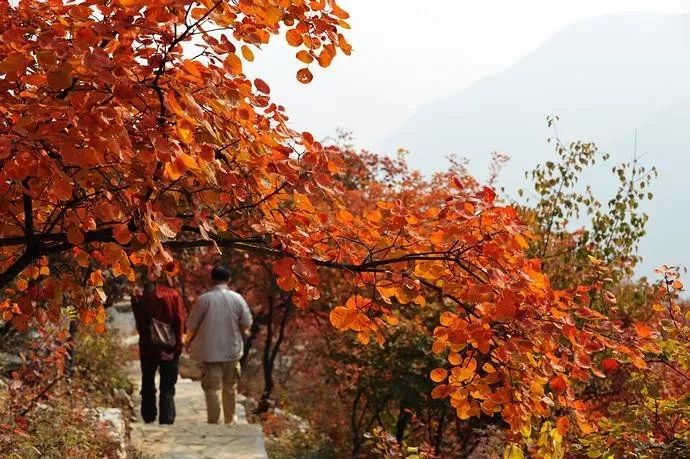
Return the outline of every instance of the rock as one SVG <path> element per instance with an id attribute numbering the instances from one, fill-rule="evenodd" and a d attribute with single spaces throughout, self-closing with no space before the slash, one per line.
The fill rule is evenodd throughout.
<path id="1" fill-rule="evenodd" d="M 120 301 L 113 306 L 118 313 L 124 313 L 131 312 L 131 302 L 129 301 Z"/>
<path id="2" fill-rule="evenodd" d="M 0 371 L 7 373 L 20 369 L 23 363 L 23 361 L 20 357 L 16 355 L 3 352 L 0 352 Z"/>
<path id="3" fill-rule="evenodd" d="M 258 406 L 258 405 L 255 399 L 251 398 L 245 398 L 244 402 L 244 406 L 247 413 L 255 413 Z"/>
<path id="4" fill-rule="evenodd" d="M 125 433 L 126 431 L 124 418 L 121 410 L 117 408 L 96 408 L 96 412 L 98 413 L 98 420 L 105 425 L 109 434 L 118 445 L 117 457 L 122 459 L 126 458 L 126 440 Z"/>
<path id="5" fill-rule="evenodd" d="M 113 392 L 113 397 L 116 402 L 123 404 L 129 404 L 130 400 L 130 398 L 126 391 L 122 389 L 115 389 Z"/>

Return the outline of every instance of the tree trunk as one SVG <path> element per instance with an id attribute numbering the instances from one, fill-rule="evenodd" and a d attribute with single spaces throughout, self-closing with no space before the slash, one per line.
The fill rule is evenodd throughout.
<path id="1" fill-rule="evenodd" d="M 284 301 L 281 303 L 284 308 L 277 334 L 274 342 L 274 320 L 276 309 L 275 300 L 270 298 L 268 304 L 267 330 L 266 335 L 265 344 L 262 357 L 264 381 L 264 388 L 257 409 L 257 413 L 265 413 L 270 407 L 270 401 L 275 385 L 273 375 L 275 367 L 275 362 L 285 335 L 286 326 L 288 321 L 292 306 L 289 300 Z"/>
<path id="2" fill-rule="evenodd" d="M 396 440 L 400 445 L 404 438 L 405 431 L 409 422 L 410 414 L 403 403 L 400 403 L 399 413 L 396 425 Z"/>

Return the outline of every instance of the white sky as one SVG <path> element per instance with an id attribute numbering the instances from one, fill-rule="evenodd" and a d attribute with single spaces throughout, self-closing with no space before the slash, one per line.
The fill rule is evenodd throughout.
<path id="1" fill-rule="evenodd" d="M 295 74 L 301 65 L 294 57 L 295 49 L 276 42 L 257 54 L 255 62 L 244 67 L 249 76 L 260 76 L 270 84 L 273 100 L 286 106 L 295 128 L 311 131 L 318 139 L 333 134 L 337 126 L 353 131 L 359 146 L 374 149 L 412 114 L 424 102 L 458 92 L 474 81 L 509 67 L 549 38 L 554 33 L 572 23 L 589 17 L 622 12 L 650 12 L 671 14 L 690 13 L 690 0 L 340 0 L 339 4 L 350 12 L 352 29 L 345 34 L 353 47 L 353 56 L 339 55 L 328 69 L 322 69 L 315 63 L 310 66 L 315 75 L 314 82 L 305 86 L 296 81 Z"/>

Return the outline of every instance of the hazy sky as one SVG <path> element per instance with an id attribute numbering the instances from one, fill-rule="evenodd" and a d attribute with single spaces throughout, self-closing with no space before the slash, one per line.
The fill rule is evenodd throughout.
<path id="1" fill-rule="evenodd" d="M 311 131 L 319 138 L 334 133 L 336 126 L 352 130 L 359 145 L 373 149 L 425 102 L 457 92 L 476 80 L 509 67 L 537 47 L 557 31 L 579 20 L 594 16 L 631 11 L 673 14 L 690 13 L 690 0 L 433 0 L 340 0 L 339 4 L 350 12 L 352 29 L 346 34 L 353 47 L 353 56 L 338 56 L 327 70 L 312 64 L 315 80 L 306 86 L 296 82 L 294 75 L 301 65 L 294 57 L 295 49 L 276 42 L 257 55 L 256 62 L 244 67 L 250 76 L 260 75 L 270 84 L 274 100 L 288 107 L 294 127 Z"/>

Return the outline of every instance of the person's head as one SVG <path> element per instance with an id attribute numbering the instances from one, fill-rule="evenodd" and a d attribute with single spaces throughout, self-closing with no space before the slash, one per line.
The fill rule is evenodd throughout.
<path id="1" fill-rule="evenodd" d="M 227 283 L 230 279 L 230 272 L 228 269 L 221 266 L 217 266 L 213 268 L 211 274 L 212 280 L 216 283 Z"/>

